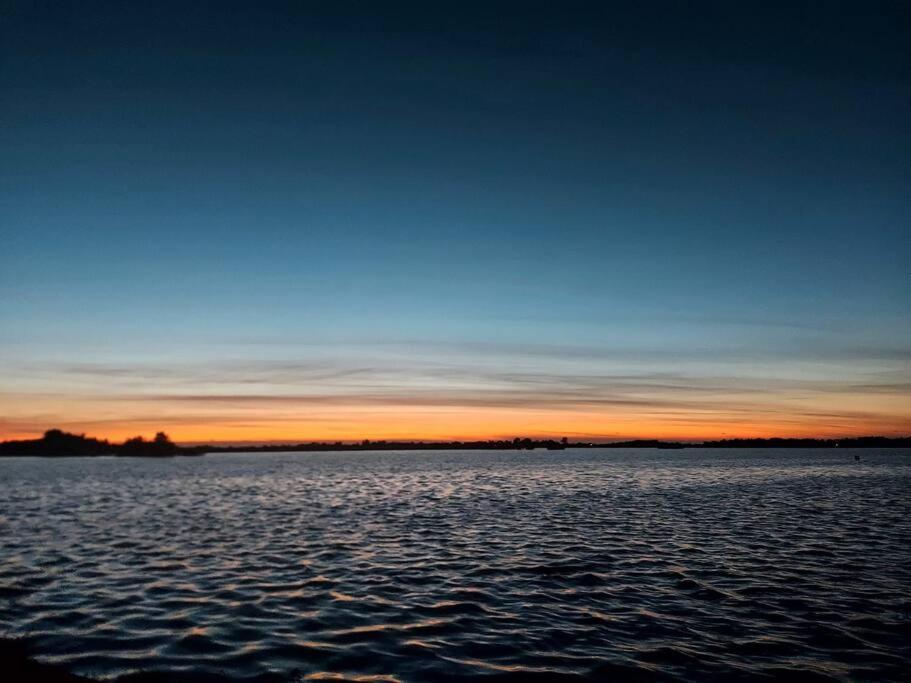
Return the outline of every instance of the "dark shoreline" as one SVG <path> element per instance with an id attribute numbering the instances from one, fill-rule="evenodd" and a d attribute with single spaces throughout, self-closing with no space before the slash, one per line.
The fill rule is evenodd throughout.
<path id="1" fill-rule="evenodd" d="M 101 679 L 74 674 L 64 666 L 42 662 L 36 659 L 36 654 L 25 638 L 0 637 L 0 665 L 7 680 L 16 681 L 40 681 L 44 683 L 100 683 Z M 233 677 L 226 674 L 195 673 L 183 671 L 175 672 L 148 670 L 121 675 L 112 679 L 102 679 L 107 683 L 288 683 L 302 679 L 296 670 L 288 673 L 269 673 L 251 677 Z"/>
<path id="2" fill-rule="evenodd" d="M 730 439 L 695 443 L 653 440 L 637 440 L 607 443 L 558 441 L 553 439 L 537 440 L 526 438 L 507 440 L 432 442 L 409 441 L 311 442 L 292 444 L 228 445 L 203 445 L 181 446 L 173 443 L 163 434 L 154 441 L 144 441 L 138 437 L 119 444 L 80 435 L 69 434 L 58 430 L 49 430 L 42 439 L 0 442 L 0 457 L 12 456 L 76 457 L 81 456 L 161 457 L 188 456 L 222 453 L 384 451 L 419 450 L 453 450 L 460 451 L 483 450 L 538 450 L 559 451 L 570 449 L 648 448 L 666 450 L 697 448 L 753 449 L 776 448 L 798 449 L 841 448 L 911 448 L 911 437 L 894 437 L 872 436 L 836 439 L 780 438 L 758 439 Z"/>
<path id="3" fill-rule="evenodd" d="M 92 680 L 71 673 L 63 666 L 44 663 L 37 661 L 32 650 L 22 638 L 0 638 L 0 664 L 3 668 L 5 675 L 9 676 L 11 680 L 25 680 L 46 681 L 50 683 L 84 683 Z"/>
<path id="4" fill-rule="evenodd" d="M 873 436 L 842 439 L 742 439 L 700 442 L 696 443 L 647 440 L 602 443 L 582 442 L 571 442 L 557 445 L 552 441 L 533 441 L 528 445 L 505 441 L 461 442 L 378 442 L 341 444 L 321 443 L 278 444 L 232 446 L 201 446 L 192 448 L 204 448 L 206 453 L 253 452 L 309 452 L 416 450 L 452 450 L 459 451 L 482 450 L 549 450 L 584 449 L 621 449 L 625 448 L 671 450 L 693 448 L 719 448 L 750 449 L 773 448 L 805 449 L 854 448 L 911 448 L 911 437 L 898 437 L 894 438 Z"/>

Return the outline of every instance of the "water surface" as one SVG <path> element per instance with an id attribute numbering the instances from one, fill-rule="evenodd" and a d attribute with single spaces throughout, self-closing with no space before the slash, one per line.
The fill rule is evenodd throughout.
<path id="1" fill-rule="evenodd" d="M 313 677 L 374 675 L 407 682 L 488 675 L 494 679 L 768 679 L 801 670 L 800 680 L 907 680 L 911 664 L 911 451 L 873 451 L 814 450 L 687 450 L 595 450 L 552 452 L 400 452 L 233 454 L 159 460 L 114 458 L 0 459 L 0 631 L 28 638 L 44 659 L 64 663 L 74 671 L 103 678 L 145 669 L 252 676 L 271 671 Z"/>

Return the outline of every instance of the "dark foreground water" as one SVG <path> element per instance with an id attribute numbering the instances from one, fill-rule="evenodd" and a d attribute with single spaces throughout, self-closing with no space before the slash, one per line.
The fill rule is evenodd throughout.
<path id="1" fill-rule="evenodd" d="M 863 451 L 855 463 L 854 452 L 834 450 L 445 452 L 222 455 L 164 460 L 97 458 L 0 460 L 0 634 L 27 637 L 40 656 L 101 678 L 144 669 L 232 674 L 241 678 L 275 670 L 299 677 L 414 681 L 481 676 L 519 680 L 587 677 L 599 680 L 680 679 L 908 680 L 911 669 L 911 451 Z"/>

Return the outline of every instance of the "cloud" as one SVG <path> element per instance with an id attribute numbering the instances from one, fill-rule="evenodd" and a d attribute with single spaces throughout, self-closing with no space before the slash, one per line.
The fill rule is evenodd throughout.
<path id="1" fill-rule="evenodd" d="M 806 427 L 885 430 L 911 422 L 911 370 L 901 365 L 843 363 L 808 372 L 803 364 L 694 363 L 665 360 L 644 363 L 600 362 L 595 349 L 554 345 L 479 343 L 387 347 L 385 352 L 341 352 L 313 358 L 216 358 L 202 362 L 107 363 L 79 361 L 4 365 L 5 390 L 0 393 L 0 409 L 7 419 L 0 426 L 3 433 L 39 432 L 52 425 L 105 432 L 120 425 L 181 428 L 207 439 L 206 424 L 218 433 L 241 431 L 254 424 L 261 434 L 269 426 L 307 436 L 307 424 L 334 424 L 354 438 L 362 433 L 358 420 L 414 425 L 417 435 L 432 416 L 449 415 L 461 425 L 452 435 L 476 434 L 475 425 L 485 421 L 485 431 L 502 418 L 504 431 L 512 431 L 511 423 L 573 425 L 566 433 L 614 435 L 614 423 L 635 423 L 638 430 L 697 426 L 708 434 L 728 426 L 748 435 L 763 425 Z"/>
<path id="2" fill-rule="evenodd" d="M 524 364 L 493 367 L 489 364 L 424 362 L 417 357 L 412 363 L 398 359 L 370 364 L 339 360 L 302 361 L 291 359 L 253 360 L 221 360 L 195 364 L 135 364 L 67 363 L 20 368 L 19 377 L 26 380 L 10 393 L 33 395 L 78 395 L 87 399 L 221 403 L 363 404 L 516 407 L 550 407 L 555 409 L 607 406 L 646 406 L 696 409 L 722 407 L 755 406 L 783 398 L 849 394 L 891 396 L 911 395 L 911 381 L 907 372 L 857 374 L 847 378 L 787 377 L 784 369 L 772 368 L 768 375 L 714 374 L 665 370 L 572 372 L 557 368 L 546 370 L 516 369 Z"/>

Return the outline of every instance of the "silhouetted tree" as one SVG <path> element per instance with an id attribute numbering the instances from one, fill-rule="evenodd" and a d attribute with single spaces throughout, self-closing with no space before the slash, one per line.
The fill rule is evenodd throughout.
<path id="1" fill-rule="evenodd" d="M 0 443 L 0 455 L 31 455 L 54 456 L 78 456 L 111 454 L 114 449 L 105 441 L 87 437 L 83 434 L 76 435 L 54 428 L 46 431 L 41 439 L 14 441 Z"/>

